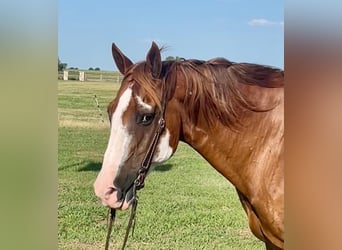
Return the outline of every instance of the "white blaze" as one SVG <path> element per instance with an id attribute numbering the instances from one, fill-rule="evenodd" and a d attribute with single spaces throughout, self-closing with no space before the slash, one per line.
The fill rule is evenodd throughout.
<path id="1" fill-rule="evenodd" d="M 111 129 L 109 141 L 104 157 L 103 167 L 114 167 L 112 166 L 118 167 L 121 163 L 125 161 L 127 157 L 128 146 L 129 146 L 132 137 L 128 134 L 126 129 L 122 122 L 124 113 L 127 109 L 132 95 L 132 89 L 128 87 L 120 98 L 119 102 L 115 111 L 112 117 L 111 124 Z"/>
<path id="2" fill-rule="evenodd" d="M 117 174 L 119 166 L 123 162 L 127 159 L 128 152 L 128 148 L 131 140 L 131 136 L 128 133 L 122 121 L 123 115 L 127 109 L 132 96 L 132 89 L 128 87 L 124 92 L 120 98 L 117 106 L 115 111 L 112 116 L 111 123 L 111 127 L 110 136 L 107 148 L 105 153 L 101 170 L 94 184 L 95 194 L 103 200 L 109 188 L 114 187 L 113 182 L 114 179 Z"/>

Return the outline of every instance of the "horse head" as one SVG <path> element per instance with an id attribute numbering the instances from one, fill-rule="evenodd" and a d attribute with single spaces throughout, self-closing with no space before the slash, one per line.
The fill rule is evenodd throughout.
<path id="1" fill-rule="evenodd" d="M 125 210 L 129 207 L 133 196 L 133 183 L 137 179 L 140 167 L 144 159 L 152 141 L 155 133 L 158 128 L 158 123 L 164 114 L 162 105 L 163 91 L 162 87 L 164 83 L 160 50 L 157 45 L 153 42 L 151 47 L 146 56 L 146 61 L 134 64 L 129 58 L 125 56 L 115 44 L 112 45 L 112 54 L 117 67 L 124 77 L 116 97 L 108 106 L 108 113 L 110 121 L 110 135 L 108 144 L 104 156 L 102 167 L 94 184 L 95 193 L 101 200 L 103 204 L 112 208 Z M 176 112 L 169 111 L 165 117 L 166 123 L 157 143 L 153 157 L 151 158 L 152 166 L 163 162 L 170 158 L 175 151 L 179 140 L 179 134 L 174 123 L 180 120 Z"/>

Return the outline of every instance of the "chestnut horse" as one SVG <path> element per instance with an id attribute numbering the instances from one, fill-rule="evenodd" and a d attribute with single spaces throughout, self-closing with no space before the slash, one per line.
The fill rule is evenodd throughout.
<path id="1" fill-rule="evenodd" d="M 188 144 L 197 151 L 220 173 L 234 185 L 249 221 L 250 229 L 256 237 L 265 242 L 266 249 L 284 249 L 284 243 L 284 126 L 284 74 L 282 70 L 256 64 L 231 62 L 223 58 L 218 58 L 207 61 L 189 60 L 162 61 L 159 47 L 153 42 L 145 61 L 134 64 L 113 43 L 112 48 L 113 57 L 118 69 L 125 76 L 116 97 L 108 106 L 108 112 L 111 124 L 109 141 L 104 157 L 102 167 L 94 184 L 95 193 L 101 200 L 103 204 L 112 208 L 125 210 L 131 205 L 133 194 L 133 183 L 137 179 L 141 163 L 157 129 L 160 117 L 165 115 L 165 126 L 157 142 L 152 161 L 152 166 L 168 160 L 174 153 L 180 140 Z M 162 103 L 166 104 L 162 113 Z"/>

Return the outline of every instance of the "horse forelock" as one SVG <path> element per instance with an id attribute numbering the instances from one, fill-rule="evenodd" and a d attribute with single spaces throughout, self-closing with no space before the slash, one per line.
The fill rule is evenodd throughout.
<path id="1" fill-rule="evenodd" d="M 143 88 L 143 89 L 148 96 L 155 104 L 160 110 L 161 106 L 161 80 L 152 78 L 147 69 L 146 65 L 143 61 L 142 63 L 138 63 L 133 67 L 131 69 L 127 74 L 128 77 L 132 77 L 131 78 L 135 85 L 136 84 L 138 88 Z"/>

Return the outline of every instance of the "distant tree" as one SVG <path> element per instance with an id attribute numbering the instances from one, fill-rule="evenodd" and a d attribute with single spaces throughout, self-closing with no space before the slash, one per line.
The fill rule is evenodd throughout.
<path id="1" fill-rule="evenodd" d="M 177 56 L 176 57 L 170 56 L 168 56 L 164 59 L 167 61 L 180 61 L 181 59 L 181 58 Z"/>
<path id="2" fill-rule="evenodd" d="M 66 63 L 62 63 L 58 57 L 58 71 L 63 71 L 67 68 L 67 64 Z"/>
<path id="3" fill-rule="evenodd" d="M 91 66 L 88 70 L 94 70 Z"/>
<path id="4" fill-rule="evenodd" d="M 96 66 L 95 71 L 100 71 L 100 69 L 101 68 L 97 67 Z"/>
<path id="5" fill-rule="evenodd" d="M 173 61 L 176 59 L 172 56 L 167 56 L 165 60 L 168 61 Z"/>

